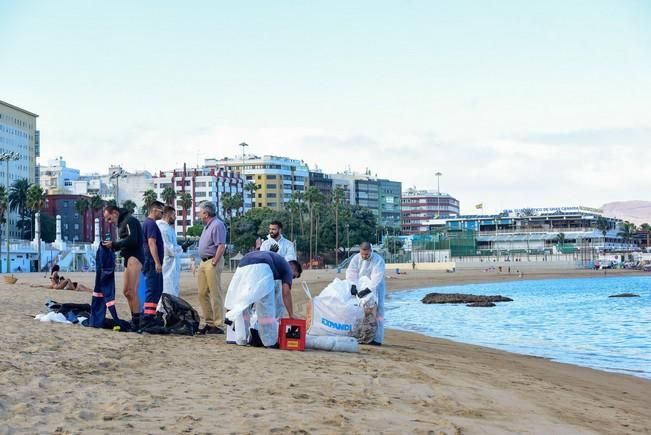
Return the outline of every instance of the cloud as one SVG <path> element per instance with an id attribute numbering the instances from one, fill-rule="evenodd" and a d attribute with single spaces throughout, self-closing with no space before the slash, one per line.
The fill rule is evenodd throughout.
<path id="1" fill-rule="evenodd" d="M 486 211 L 498 211 L 504 208 L 573 205 L 599 206 L 604 203 L 621 199 L 647 198 L 648 169 L 644 162 L 651 160 L 651 147 L 639 145 L 648 129 L 593 130 L 564 134 L 530 135 L 523 139 L 488 139 L 481 141 L 462 141 L 440 136 L 432 132 L 398 132 L 386 135 L 355 131 L 336 131 L 292 126 L 272 127 L 236 126 L 219 123 L 210 128 L 184 130 L 174 126 L 163 129 L 141 125 L 116 134 L 92 136 L 83 133 L 70 137 L 49 137 L 47 148 L 66 158 L 69 166 L 88 171 L 105 172 L 110 164 L 121 164 L 129 170 L 146 169 L 152 172 L 200 163 L 207 157 L 238 157 L 241 153 L 240 142 L 248 143 L 247 154 L 285 156 L 305 161 L 311 168 L 318 167 L 329 173 L 350 169 L 361 173 L 368 169 L 373 175 L 403 182 L 403 189 L 413 186 L 430 189 L 436 188 L 435 171 L 443 172 L 440 182 L 442 191 L 448 192 L 461 201 L 463 212 L 474 212 L 473 205 L 482 202 L 486 204 Z M 612 145 L 617 137 L 629 139 Z M 601 141 L 596 149 L 590 138 Z M 598 131 L 608 131 L 611 135 L 599 136 Z M 89 153 L 80 153 L 79 149 L 88 149 Z"/>
<path id="2" fill-rule="evenodd" d="M 536 133 L 528 135 L 522 138 L 521 141 L 531 143 L 538 143 L 548 145 L 568 145 L 608 147 L 621 145 L 638 146 L 651 146 L 651 128 L 637 128 L 617 128 L 587 129 L 570 131 L 566 132 Z"/>

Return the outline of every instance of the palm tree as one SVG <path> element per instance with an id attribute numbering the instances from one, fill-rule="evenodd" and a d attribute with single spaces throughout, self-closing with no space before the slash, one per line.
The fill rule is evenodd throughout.
<path id="1" fill-rule="evenodd" d="M 622 237 L 623 238 L 625 243 L 629 243 L 633 236 L 636 232 L 637 228 L 635 224 L 627 221 L 625 221 L 622 226 L 621 230 L 618 232 L 618 236 Z"/>
<path id="2" fill-rule="evenodd" d="M 81 198 L 75 202 L 75 209 L 79 215 L 82 223 L 83 231 L 82 237 L 83 237 L 85 241 L 88 236 L 86 231 L 87 229 L 85 223 L 85 217 L 86 213 L 90 208 L 90 204 L 88 198 Z M 93 221 L 94 223 L 94 218 Z"/>
<path id="3" fill-rule="evenodd" d="M 168 205 L 173 205 L 174 201 L 176 197 L 176 193 L 174 189 L 173 188 L 168 186 L 169 187 L 165 187 L 161 194 L 161 199 Z"/>
<path id="4" fill-rule="evenodd" d="M 89 207 L 91 211 L 92 209 L 92 219 L 94 223 L 94 219 L 98 217 L 98 213 L 102 210 L 105 204 L 104 201 L 99 194 L 96 194 L 91 197 L 89 201 Z M 96 237 L 95 233 L 93 236 Z"/>
<path id="5" fill-rule="evenodd" d="M 25 220 L 27 213 L 27 193 L 31 184 L 27 179 L 18 179 L 11 185 L 8 200 L 9 198 L 9 206 L 11 211 L 18 210 L 20 218 L 19 226 L 23 227 L 25 224 Z M 24 237 L 24 230 L 21 236 Z"/>
<path id="6" fill-rule="evenodd" d="M 184 240 L 186 237 L 187 211 L 192 207 L 193 201 L 192 197 L 189 193 L 185 192 L 179 195 L 179 203 L 182 209 L 183 213 L 183 234 Z"/>
<path id="7" fill-rule="evenodd" d="M 143 193 L 143 200 L 144 204 L 147 208 L 148 209 L 151 204 L 158 199 L 158 197 L 155 191 L 151 189 L 147 190 Z"/>
<path id="8" fill-rule="evenodd" d="M 298 202 L 293 198 L 289 200 L 289 201 L 285 203 L 285 209 L 288 211 L 290 219 L 290 240 L 294 241 L 294 221 L 295 217 L 298 212 L 299 206 Z"/>
<path id="9" fill-rule="evenodd" d="M 257 186 L 253 181 L 246 183 L 243 188 L 244 190 L 245 191 L 250 193 L 251 201 L 251 207 L 255 209 L 255 201 L 256 203 L 255 193 L 257 189 Z"/>
<path id="10" fill-rule="evenodd" d="M 561 253 L 564 246 L 565 238 L 566 240 L 566 236 L 563 232 L 561 232 L 556 235 L 557 244 L 560 245 Z"/>
<path id="11" fill-rule="evenodd" d="M 243 208 L 244 204 L 244 199 L 242 194 L 240 193 L 239 193 L 232 196 L 232 203 L 233 211 L 234 209 L 236 211 L 236 215 L 239 214 L 239 210 Z"/>
<path id="12" fill-rule="evenodd" d="M 604 238 L 604 250 L 605 252 L 606 244 L 606 235 L 608 231 L 610 228 L 610 224 L 607 219 L 602 216 L 600 216 L 596 221 L 595 225 L 597 229 L 601 231 Z"/>
<path id="13" fill-rule="evenodd" d="M 30 186 L 30 187 L 27 193 L 27 200 L 26 204 L 28 208 L 29 208 L 33 215 L 34 227 L 35 225 L 36 214 L 39 214 L 39 220 L 40 218 L 40 212 L 45 205 L 47 193 L 38 185 L 34 184 Z M 40 232 L 39 234 L 39 240 L 37 240 L 38 246 L 37 253 L 38 251 L 37 264 L 37 271 L 40 272 L 41 268 L 41 253 Z"/>
<path id="14" fill-rule="evenodd" d="M 241 194 L 232 195 L 232 194 L 227 192 L 222 195 L 221 200 L 222 206 L 224 210 L 224 215 L 229 217 L 230 243 L 233 244 L 233 211 L 239 210 L 243 205 L 243 198 Z"/>
<path id="15" fill-rule="evenodd" d="M 83 217 L 88 209 L 89 210 L 90 206 L 88 198 L 81 198 L 75 202 L 75 208 L 78 214 L 83 218 Z"/>
<path id="16" fill-rule="evenodd" d="M 301 234 L 304 238 L 305 234 L 304 227 L 304 218 L 303 214 L 306 208 L 305 201 L 305 193 L 301 191 L 294 191 L 291 196 L 291 200 L 294 200 L 297 204 L 297 209 L 299 217 L 299 221 L 301 229 Z"/>
<path id="17" fill-rule="evenodd" d="M 340 187 L 336 187 L 332 195 L 332 201 L 334 205 L 335 211 L 335 263 L 338 267 L 339 263 L 338 261 L 339 245 L 338 233 L 339 219 L 339 207 L 344 198 L 345 191 Z"/>
<path id="18" fill-rule="evenodd" d="M 4 223 L 6 219 L 5 215 L 7 210 L 8 204 L 8 198 L 6 189 L 4 186 L 0 186 L 0 223 Z M 0 226 L 0 237 L 1 235 L 2 229 Z"/>
<path id="19" fill-rule="evenodd" d="M 314 186 L 310 186 L 306 191 L 304 195 L 306 201 L 308 205 L 308 210 L 310 222 L 309 247 L 310 251 L 309 255 L 310 269 L 313 255 L 313 240 L 312 235 L 316 233 L 318 236 L 318 228 L 315 228 L 314 222 L 315 212 L 318 203 L 320 203 L 323 197 L 320 191 Z"/>
<path id="20" fill-rule="evenodd" d="M 137 205 L 134 201 L 130 200 L 127 200 L 123 202 L 123 208 L 125 209 L 131 214 L 135 213 L 137 206 Z"/>

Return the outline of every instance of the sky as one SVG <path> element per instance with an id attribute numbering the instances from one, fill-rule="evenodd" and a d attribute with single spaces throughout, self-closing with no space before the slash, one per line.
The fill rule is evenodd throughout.
<path id="1" fill-rule="evenodd" d="M 41 131 L 41 163 L 61 155 L 70 167 L 105 173 L 110 164 L 120 164 L 127 169 L 156 171 L 200 163 L 206 158 L 240 155 L 239 142 L 247 142 L 251 153 L 289 156 L 330 173 L 349 169 L 403 182 L 403 188 L 436 189 L 436 172 L 441 172 L 440 188 L 460 200 L 463 213 L 475 213 L 475 204 L 484 203 L 484 213 L 520 207 L 594 206 L 617 200 L 650 200 L 651 117 L 651 2 L 646 0 L 519 0 L 289 1 L 59 1 L 3 0 L 0 4 L 0 99 L 39 114 L 38 127 Z"/>

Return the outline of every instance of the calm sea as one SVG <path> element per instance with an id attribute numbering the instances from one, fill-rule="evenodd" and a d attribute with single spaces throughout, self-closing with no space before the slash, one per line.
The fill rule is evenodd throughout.
<path id="1" fill-rule="evenodd" d="M 651 378 L 651 276 L 638 277 L 541 280 L 439 287 L 393 293 L 388 297 L 386 305 L 388 327 L 418 332 L 431 336 L 490 347 L 518 353 L 545 357 L 557 361 L 642 377 Z M 429 292 L 448 293 L 462 293 L 509 296 L 514 302 L 499 303 L 494 308 L 471 308 L 464 305 L 435 304 L 427 305 L 419 301 Z M 626 293 L 640 294 L 640 298 L 608 298 L 609 294 Z"/>

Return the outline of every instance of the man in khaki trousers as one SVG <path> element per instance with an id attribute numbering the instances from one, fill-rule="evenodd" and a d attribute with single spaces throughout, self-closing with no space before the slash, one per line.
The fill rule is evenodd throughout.
<path id="1" fill-rule="evenodd" d="M 204 227 L 199 242 L 198 251 L 201 261 L 197 273 L 199 299 L 205 324 L 199 331 L 200 334 L 223 334 L 224 308 L 224 292 L 221 285 L 221 274 L 224 262 L 223 254 L 225 250 L 226 230 L 224 223 L 216 217 L 216 205 L 209 201 L 205 201 L 200 204 L 200 217 Z"/>

